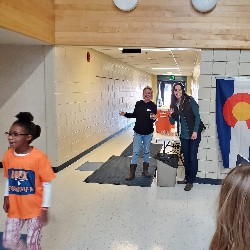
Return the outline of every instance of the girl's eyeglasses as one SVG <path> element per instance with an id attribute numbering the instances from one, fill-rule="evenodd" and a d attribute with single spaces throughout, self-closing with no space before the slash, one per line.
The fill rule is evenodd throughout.
<path id="1" fill-rule="evenodd" d="M 30 134 L 26 134 L 14 132 L 13 133 L 9 132 L 5 132 L 5 135 L 15 137 L 17 137 L 21 135 L 28 135 Z"/>

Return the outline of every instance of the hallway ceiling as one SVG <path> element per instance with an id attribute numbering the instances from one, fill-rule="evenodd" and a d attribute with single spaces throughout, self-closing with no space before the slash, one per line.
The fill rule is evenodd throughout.
<path id="1" fill-rule="evenodd" d="M 154 75 L 172 75 L 191 76 L 194 70 L 195 63 L 198 59 L 199 61 L 200 49 L 176 48 L 133 48 L 136 49 L 141 49 L 141 53 L 123 53 L 122 48 L 112 47 L 94 47 L 96 46 L 90 47 L 100 52 L 118 60 L 133 66 L 144 71 Z"/>
<path id="2" fill-rule="evenodd" d="M 104 54 L 135 67 L 153 75 L 170 75 L 191 76 L 194 70 L 195 63 L 199 59 L 200 49 L 175 48 L 143 48 L 145 47 L 127 48 L 128 49 L 141 49 L 141 53 L 122 53 L 122 49 L 117 47 L 108 47 L 92 46 L 91 48 Z M 50 45 L 46 43 L 20 34 L 15 32 L 0 28 L 0 44 L 11 45 Z"/>
<path id="3" fill-rule="evenodd" d="M 0 28 L 0 45 L 51 45 L 49 44 L 44 42 L 18 33 L 6 29 Z"/>

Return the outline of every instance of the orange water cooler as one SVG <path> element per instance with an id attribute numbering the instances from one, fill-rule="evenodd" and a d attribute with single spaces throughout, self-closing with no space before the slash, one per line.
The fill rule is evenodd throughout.
<path id="1" fill-rule="evenodd" d="M 171 128 L 175 128 L 173 127 L 175 126 L 170 124 L 168 116 L 169 112 L 167 109 L 158 109 L 157 112 L 157 120 L 155 126 L 156 124 L 156 132 L 158 133 L 162 133 L 164 131 L 171 131 Z"/>

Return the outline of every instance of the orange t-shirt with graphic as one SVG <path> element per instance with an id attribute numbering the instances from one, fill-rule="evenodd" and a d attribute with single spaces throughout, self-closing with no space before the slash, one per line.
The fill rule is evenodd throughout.
<path id="1" fill-rule="evenodd" d="M 9 195 L 10 207 L 8 211 L 8 217 L 13 218 L 18 218 L 25 219 L 38 217 L 40 215 L 43 195 L 43 189 L 42 182 L 49 182 L 56 177 L 51 166 L 50 162 L 45 154 L 34 146 L 30 153 L 24 156 L 16 156 L 12 147 L 5 153 L 2 161 L 4 170 L 4 177 L 8 178 L 9 188 Z"/>

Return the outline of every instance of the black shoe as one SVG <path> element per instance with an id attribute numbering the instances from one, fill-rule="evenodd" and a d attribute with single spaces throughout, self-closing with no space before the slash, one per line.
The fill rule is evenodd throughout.
<path id="1" fill-rule="evenodd" d="M 186 191 L 190 191 L 192 189 L 193 185 L 194 184 L 187 183 L 184 189 Z"/>
<path id="2" fill-rule="evenodd" d="M 187 181 L 185 180 L 181 180 L 183 181 L 177 181 L 177 184 L 187 184 Z"/>

